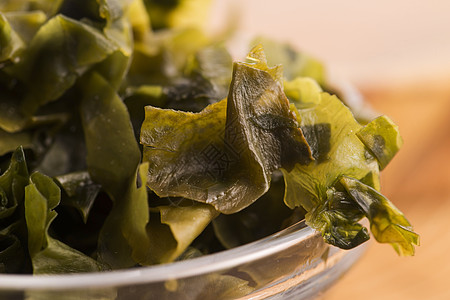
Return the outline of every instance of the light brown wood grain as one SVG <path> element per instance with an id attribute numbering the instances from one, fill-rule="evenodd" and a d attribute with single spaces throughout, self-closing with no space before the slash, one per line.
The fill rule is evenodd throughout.
<path id="1" fill-rule="evenodd" d="M 386 87 L 382 89 L 367 89 L 362 92 L 375 109 L 389 116 L 399 125 L 404 141 L 404 146 L 388 167 L 382 173 L 382 192 L 403 211 L 421 237 L 421 245 L 417 248 L 415 257 L 398 257 L 389 245 L 380 245 L 373 241 L 365 255 L 337 284 L 321 295 L 320 299 L 326 300 L 357 299 L 380 299 L 387 300 L 418 299 L 439 300 L 450 299 L 450 114 L 450 79 L 445 79 L 416 82 L 407 85 Z"/>

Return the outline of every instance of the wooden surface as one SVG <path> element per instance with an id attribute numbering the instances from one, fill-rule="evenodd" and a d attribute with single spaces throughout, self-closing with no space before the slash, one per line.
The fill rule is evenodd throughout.
<path id="1" fill-rule="evenodd" d="M 413 225 L 416 232 L 420 234 L 421 244 L 417 249 L 414 257 L 398 257 L 390 245 L 381 245 L 372 241 L 366 254 L 340 281 L 321 296 L 321 300 L 363 299 L 368 300 L 372 299 L 395 300 L 411 299 L 444 300 L 450 299 L 450 76 L 445 79 L 413 82 L 405 85 L 366 89 L 362 91 L 366 98 L 376 110 L 391 117 L 399 125 L 404 141 L 404 146 L 391 163 L 382 173 L 382 191 L 396 206 L 402 210 Z"/>

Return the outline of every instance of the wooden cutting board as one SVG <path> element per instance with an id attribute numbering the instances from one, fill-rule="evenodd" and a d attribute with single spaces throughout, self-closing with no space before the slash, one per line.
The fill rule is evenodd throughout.
<path id="1" fill-rule="evenodd" d="M 391 163 L 382 173 L 382 191 L 406 216 L 413 225 L 416 232 L 420 234 L 421 244 L 417 249 L 414 257 L 399 257 L 389 245 L 381 245 L 372 240 L 367 252 L 359 262 L 339 281 L 318 298 L 324 300 L 361 299 L 368 300 L 372 299 L 395 300 L 411 299 L 444 300 L 450 299 L 450 76 L 448 79 L 430 80 L 381 88 L 367 88 L 362 90 L 363 94 L 376 110 L 391 117 L 399 126 L 404 142 L 404 146 Z"/>

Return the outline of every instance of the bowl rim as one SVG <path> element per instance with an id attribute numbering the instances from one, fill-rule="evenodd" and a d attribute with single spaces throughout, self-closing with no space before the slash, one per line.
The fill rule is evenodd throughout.
<path id="1" fill-rule="evenodd" d="M 143 284 L 159 282 L 202 275 L 234 267 L 269 256 L 300 242 L 304 242 L 317 236 L 319 232 L 306 225 L 305 219 L 276 233 L 250 243 L 230 249 L 190 259 L 164 264 L 126 269 L 101 272 L 77 273 L 54 275 L 10 274 L 0 274 L 0 290 L 6 290 L 10 291 L 19 290 L 69 290 L 93 288 L 103 288 Z"/>

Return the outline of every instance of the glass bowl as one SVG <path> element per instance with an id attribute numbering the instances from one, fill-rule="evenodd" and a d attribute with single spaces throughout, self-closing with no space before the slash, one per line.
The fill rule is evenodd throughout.
<path id="1" fill-rule="evenodd" d="M 335 281 L 355 263 L 364 251 L 365 245 L 351 250 L 342 250 L 324 243 L 320 234 L 309 227 L 302 221 L 273 235 L 245 245 L 221 252 L 187 260 L 161 265 L 98 273 L 69 274 L 65 275 L 0 275 L 0 299 L 154 299 L 310 299 L 322 292 Z"/>
<path id="2" fill-rule="evenodd" d="M 314 230 L 301 221 L 277 233 L 248 244 L 213 254 L 167 264 L 105 272 L 58 275 L 8 275 L 0 274 L 0 300 L 7 300 L 57 300 L 86 299 L 103 300 L 128 299 L 138 300 L 156 299 L 160 300 L 171 299 L 197 299 L 201 300 L 242 299 L 254 300 L 261 299 L 312 299 L 324 291 L 344 274 L 360 257 L 366 248 L 366 243 L 351 250 L 343 250 L 326 244 L 320 233 Z M 344 81 L 338 80 L 339 77 L 329 76 L 331 84 L 334 90 L 359 119 L 370 119 L 377 115 L 353 86 Z M 367 221 L 362 224 L 367 225 Z"/>

